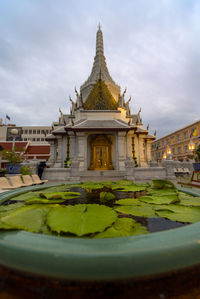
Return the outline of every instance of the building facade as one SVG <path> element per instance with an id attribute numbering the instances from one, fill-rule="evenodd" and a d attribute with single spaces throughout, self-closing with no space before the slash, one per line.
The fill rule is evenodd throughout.
<path id="1" fill-rule="evenodd" d="M 53 168 L 63 168 L 66 161 L 70 160 L 79 172 L 99 170 L 108 170 L 125 171 L 126 165 L 126 161 L 132 161 L 133 165 L 137 165 L 145 168 L 151 160 L 151 144 L 155 137 L 149 133 L 149 128 L 145 129 L 143 128 L 141 116 L 141 109 L 137 114 L 132 114 L 129 105 L 131 98 L 125 99 L 126 89 L 122 94 L 120 88 L 111 77 L 108 70 L 104 53 L 103 40 L 103 36 L 100 26 L 96 36 L 96 53 L 91 73 L 87 80 L 80 88 L 80 93 L 75 88 L 76 99 L 70 97 L 71 105 L 71 110 L 70 115 L 65 115 L 60 111 L 59 127 L 51 132 L 53 133 L 45 138 L 51 145 L 49 164 Z"/>
<path id="2" fill-rule="evenodd" d="M 46 139 L 45 141 L 46 136 L 50 134 L 52 130 L 52 126 L 21 126 L 19 127 L 14 124 L 2 125 L 4 124 L 0 125 L 0 141 L 11 141 L 15 138 L 16 141 L 23 141 L 27 142 L 28 141 L 32 143 L 47 143 Z M 17 129 L 18 131 L 17 135 L 13 135 L 12 133 L 12 129 Z"/>
<path id="3" fill-rule="evenodd" d="M 192 156 L 192 152 L 189 145 L 194 145 L 192 146 L 196 149 L 198 147 L 200 139 L 200 120 L 197 121 L 171 133 L 163 137 L 158 139 L 152 143 L 152 148 L 151 146 L 152 154 L 152 159 L 156 160 L 156 161 L 160 162 L 162 161 L 166 151 L 167 147 L 170 147 L 173 160 L 174 159 L 178 159 L 179 161 L 183 161 L 184 159 L 188 159 Z"/>

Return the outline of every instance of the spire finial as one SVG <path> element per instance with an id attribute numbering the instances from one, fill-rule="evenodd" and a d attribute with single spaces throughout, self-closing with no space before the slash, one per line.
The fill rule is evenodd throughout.
<path id="1" fill-rule="evenodd" d="M 101 23 L 99 22 L 98 26 L 98 30 L 101 30 Z"/>

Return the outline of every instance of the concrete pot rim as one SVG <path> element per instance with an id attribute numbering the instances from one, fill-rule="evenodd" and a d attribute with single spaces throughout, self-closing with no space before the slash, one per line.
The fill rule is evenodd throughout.
<path id="1" fill-rule="evenodd" d="M 85 239 L 57 237 L 30 233 L 22 231 L 4 232 L 0 232 L 0 264 L 14 270 L 26 272 L 30 274 L 72 280 L 88 280 L 92 281 L 97 280 L 137 279 L 143 277 L 148 277 L 182 269 L 200 264 L 200 222 L 176 229 L 144 235 L 130 237 L 103 239 Z M 45 188 L 38 185 L 4 193 L 0 195 L 0 203 L 14 196 L 25 192 Z M 185 188 L 178 188 L 182 191 L 198 196 L 200 194 Z M 59 185 L 61 184 L 54 184 L 52 185 L 45 185 L 45 187 Z"/>

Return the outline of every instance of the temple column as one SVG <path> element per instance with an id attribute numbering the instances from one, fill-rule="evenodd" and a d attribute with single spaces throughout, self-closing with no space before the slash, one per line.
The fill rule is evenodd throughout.
<path id="1" fill-rule="evenodd" d="M 134 137 L 134 146 L 135 156 L 137 160 L 138 165 L 140 161 L 139 148 L 139 140 L 138 135 L 135 134 Z"/>
<path id="2" fill-rule="evenodd" d="M 48 160 L 48 162 L 49 166 L 53 166 L 56 160 L 56 145 L 55 140 L 48 140 L 48 142 L 50 145 L 50 156 Z"/>
<path id="3" fill-rule="evenodd" d="M 145 143 L 144 137 L 143 135 L 139 135 L 139 158 L 140 156 L 139 161 L 141 167 L 143 166 L 147 166 L 147 164 L 145 160 L 145 150 L 144 145 L 145 147 L 144 141 Z"/>
<path id="4" fill-rule="evenodd" d="M 126 144 L 127 142 L 126 147 L 126 154 L 127 158 L 131 158 L 132 160 L 132 140 L 133 132 L 129 132 L 127 133 Z"/>
<path id="5" fill-rule="evenodd" d="M 55 168 L 61 168 L 62 166 L 62 136 L 57 135 L 59 136 L 56 137 L 57 141 L 56 154 L 56 163 L 54 165 Z"/>
<path id="6" fill-rule="evenodd" d="M 85 133 L 79 132 L 75 135 L 77 135 L 77 140 L 78 152 L 78 156 L 77 158 L 79 162 L 79 170 L 82 171 L 86 170 L 87 169 L 86 156 L 85 156 L 87 152 L 87 145 Z"/>
<path id="7" fill-rule="evenodd" d="M 124 171 L 125 169 L 126 150 L 126 146 L 125 141 L 126 132 L 122 131 L 121 133 L 119 130 L 118 135 L 118 153 L 119 161 L 118 166 L 119 164 L 119 170 Z"/>
<path id="8" fill-rule="evenodd" d="M 64 162 L 66 158 L 67 143 L 67 136 L 65 135 L 63 136 L 62 137 L 62 162 L 61 166 L 64 167 Z"/>
<path id="9" fill-rule="evenodd" d="M 146 142 L 147 147 L 146 151 L 147 155 L 146 154 L 147 158 L 147 163 L 149 164 L 152 159 L 151 156 L 151 142 L 152 141 L 148 140 Z"/>
<path id="10" fill-rule="evenodd" d="M 75 160 L 76 156 L 76 137 L 74 132 L 73 131 L 69 131 L 68 134 L 69 138 L 70 136 L 70 140 L 69 143 L 70 141 L 70 145 L 69 156 L 71 161 Z"/>

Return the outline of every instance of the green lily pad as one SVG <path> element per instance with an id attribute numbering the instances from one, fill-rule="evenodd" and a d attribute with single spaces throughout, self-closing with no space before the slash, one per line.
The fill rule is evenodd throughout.
<path id="1" fill-rule="evenodd" d="M 200 197 L 194 197 L 190 195 L 180 192 L 179 193 L 180 204 L 186 206 L 200 206 Z"/>
<path id="2" fill-rule="evenodd" d="M 86 235 L 91 233 L 100 232 L 104 230 L 108 227 L 112 225 L 112 223 L 116 221 L 117 217 L 117 213 L 110 208 L 102 205 L 92 204 L 80 204 L 73 206 L 59 207 L 51 209 L 47 216 L 47 224 L 51 229 L 52 231 L 61 232 L 65 232 L 75 234 L 78 236 Z"/>
<path id="3" fill-rule="evenodd" d="M 126 192 L 130 192 L 141 191 L 146 190 L 146 186 L 138 186 L 133 184 L 131 185 L 119 185 L 115 187 L 112 188 L 113 190 Z"/>
<path id="4" fill-rule="evenodd" d="M 99 189 L 104 187 L 105 185 L 103 183 L 93 182 L 86 182 L 88 183 L 83 183 L 78 186 L 85 190 L 89 192 L 91 192 L 91 190 Z M 76 186 L 75 184 L 74 186 Z"/>
<path id="5" fill-rule="evenodd" d="M 121 205 L 134 206 L 138 206 L 136 205 L 140 206 L 145 204 L 143 203 L 138 199 L 132 198 L 128 198 L 126 199 L 122 199 L 115 201 L 115 204 Z"/>
<path id="6" fill-rule="evenodd" d="M 151 206 L 145 205 L 147 206 L 121 206 L 114 209 L 117 211 L 126 214 L 136 216 L 147 217 L 151 217 L 155 216 L 155 213 Z"/>
<path id="7" fill-rule="evenodd" d="M 157 179 L 153 179 L 152 182 L 153 184 L 153 188 L 160 189 L 176 189 L 175 185 L 170 181 L 166 180 Z"/>
<path id="8" fill-rule="evenodd" d="M 156 213 L 158 216 L 167 218 L 173 221 L 176 221 L 190 223 L 194 223 L 200 221 L 200 208 L 198 207 L 184 207 L 184 209 L 180 208 L 179 212 L 174 212 L 171 210 L 157 210 Z"/>
<path id="9" fill-rule="evenodd" d="M 96 234 L 94 238 L 105 238 L 122 237 L 134 235 L 136 235 L 148 233 L 147 229 L 143 226 L 135 221 L 135 220 L 128 218 L 118 218 L 115 223 L 111 227 L 107 229 L 103 232 Z"/>
<path id="10" fill-rule="evenodd" d="M 22 207 L 23 205 L 24 207 L 24 203 L 18 202 L 20 203 L 14 203 L 6 205 L 1 205 L 0 208 L 0 216 L 5 213 L 9 213 L 17 209 Z"/>
<path id="11" fill-rule="evenodd" d="M 48 200 L 53 199 L 71 199 L 76 198 L 80 196 L 80 193 L 78 192 L 69 192 L 71 191 L 65 192 L 45 192 L 47 191 L 40 193 L 40 197 L 50 199 Z"/>
<path id="12" fill-rule="evenodd" d="M 40 232 L 45 220 L 46 215 L 49 210 L 49 208 L 39 205 L 33 205 L 24 207 L 18 209 L 6 216 L 1 218 L 1 221 L 10 227 L 14 229 L 18 229 L 25 230 L 31 232 Z"/>
<path id="13" fill-rule="evenodd" d="M 180 201 L 177 195 L 175 194 L 167 196 L 144 196 L 139 198 L 140 201 L 150 204 L 160 204 L 158 205 L 167 204 L 171 204 L 175 203 L 180 202 Z"/>
<path id="14" fill-rule="evenodd" d="M 100 200 L 103 202 L 105 202 L 115 199 L 115 195 L 110 192 L 100 192 Z"/>
<path id="15" fill-rule="evenodd" d="M 175 189 L 161 189 L 149 188 L 148 190 L 147 188 L 147 193 L 148 195 L 159 196 L 167 196 L 174 195 L 178 195 L 178 191 Z"/>
<path id="16" fill-rule="evenodd" d="M 32 199 L 28 199 L 26 202 L 26 205 L 35 204 L 56 204 L 61 203 L 65 201 L 65 199 L 55 199 L 39 198 L 30 198 Z"/>
<path id="17" fill-rule="evenodd" d="M 36 191 L 38 192 L 29 192 L 21 194 L 22 195 L 15 196 L 11 198 L 10 199 L 10 200 L 21 201 L 25 201 L 31 198 L 38 197 L 40 196 L 38 195 L 42 192 L 40 191 Z"/>

